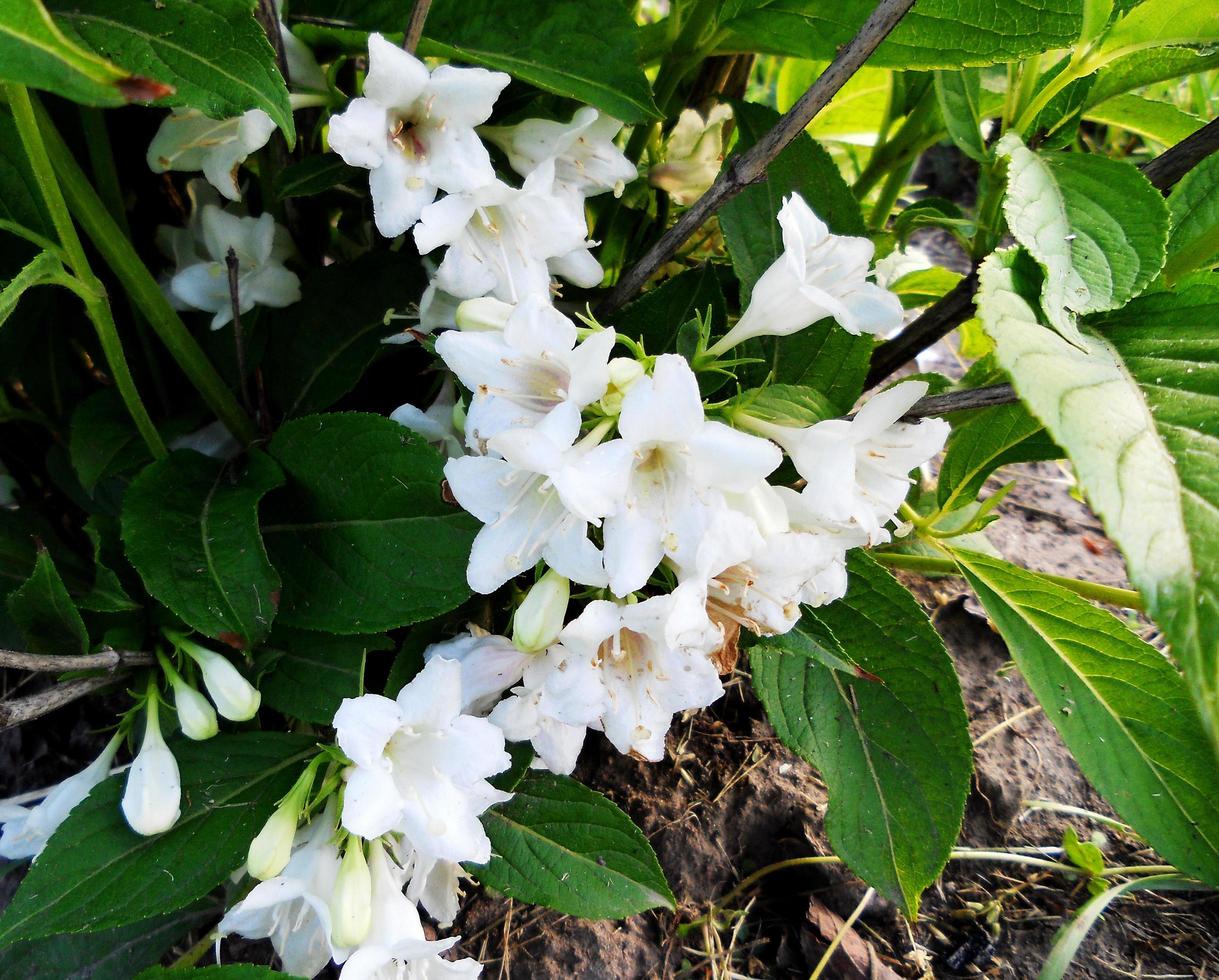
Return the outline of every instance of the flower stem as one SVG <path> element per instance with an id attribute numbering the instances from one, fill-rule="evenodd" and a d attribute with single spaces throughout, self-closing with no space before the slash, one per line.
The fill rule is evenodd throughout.
<path id="1" fill-rule="evenodd" d="M 1111 605 L 1141 611 L 1145 608 L 1141 595 L 1135 591 L 1047 573 L 1030 572 L 1038 577 L 1068 590 L 1082 597 Z M 960 575 L 960 569 L 952 559 L 929 556 L 873 551 L 871 556 L 886 566 L 914 571 L 956 575 Z"/>
<path id="2" fill-rule="evenodd" d="M 83 173 L 44 110 L 36 105 L 35 111 L 48 156 L 71 211 L 118 278 L 138 308 L 145 316 L 178 365 L 225 427 L 242 443 L 249 443 L 256 435 L 255 428 L 167 299 L 131 244 Z"/>
<path id="3" fill-rule="evenodd" d="M 141 399 L 130 372 L 104 288 L 91 269 L 48 154 L 30 96 L 26 88 L 20 84 L 9 83 L 4 87 L 17 130 L 61 246 L 74 274 L 88 292 L 90 298 L 83 297 L 87 316 L 93 324 L 115 384 L 136 427 L 152 455 L 158 459 L 167 455 L 167 451 Z"/>

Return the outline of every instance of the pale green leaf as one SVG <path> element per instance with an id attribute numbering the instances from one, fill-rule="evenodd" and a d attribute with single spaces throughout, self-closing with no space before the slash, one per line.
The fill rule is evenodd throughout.
<path id="1" fill-rule="evenodd" d="M 1211 155 L 1200 162 L 1183 177 L 1172 190 L 1168 200 L 1171 216 L 1171 226 L 1164 275 L 1171 283 L 1184 273 L 1195 269 L 1213 266 L 1219 258 L 1219 156 Z"/>
<path id="2" fill-rule="evenodd" d="M 816 139 L 868 146 L 875 144 L 885 116 L 892 76 L 890 71 L 865 66 L 850 77 L 825 108 L 819 111 L 807 128 L 807 132 Z M 776 103 L 780 112 L 786 112 L 804 93 L 827 66 L 828 62 L 789 58 L 784 60 L 776 84 Z"/>
<path id="3" fill-rule="evenodd" d="M 1086 58 L 1087 67 L 1095 68 L 1110 63 L 1118 58 L 1146 49 L 1164 47 L 1212 48 L 1219 40 L 1219 17 L 1211 4 L 1194 0 L 1144 0 L 1116 23 L 1100 43 L 1096 51 Z"/>
<path id="4" fill-rule="evenodd" d="M 935 92 L 942 117 L 951 140 L 964 154 L 977 161 L 985 160 L 988 154 L 981 132 L 981 72 L 975 68 L 949 71 L 936 71 L 934 80 Z"/>
<path id="5" fill-rule="evenodd" d="M 1154 100 L 1133 94 L 1121 94 L 1089 108 L 1084 113 L 1085 119 L 1128 131 L 1167 146 L 1180 142 L 1201 127 L 1204 120 L 1169 103 Z"/>

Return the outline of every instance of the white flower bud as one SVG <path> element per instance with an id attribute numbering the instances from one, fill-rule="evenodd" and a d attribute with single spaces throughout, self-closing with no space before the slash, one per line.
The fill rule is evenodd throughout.
<path id="1" fill-rule="evenodd" d="M 248 851 L 247 870 L 252 877 L 264 881 L 275 877 L 282 872 L 290 859 L 301 809 L 299 795 L 295 791 L 273 813 L 257 836 L 252 840 Z"/>
<path id="2" fill-rule="evenodd" d="M 143 742 L 129 771 L 121 807 L 128 824 L 139 834 L 149 836 L 168 831 L 180 817 L 181 786 L 178 766 L 160 731 L 157 702 L 155 695 L 148 701 L 146 726 Z"/>
<path id="3" fill-rule="evenodd" d="M 200 692 L 188 684 L 179 676 L 170 676 L 174 694 L 174 706 L 177 712 L 180 727 L 184 735 L 193 740 L 206 740 L 218 734 L 218 723 L 216 713 L 212 706 Z"/>
<path id="4" fill-rule="evenodd" d="M 564 625 L 570 594 L 570 581 L 553 570 L 548 570 L 534 585 L 516 611 L 513 621 L 513 643 L 520 651 L 534 653 L 547 649 L 557 640 Z"/>
<path id="5" fill-rule="evenodd" d="M 463 301 L 456 309 L 455 321 L 458 328 L 465 331 L 503 330 L 515 308 L 512 304 L 488 296 Z"/>
<path id="6" fill-rule="evenodd" d="M 617 357 L 609 360 L 608 364 L 609 380 L 605 395 L 601 398 L 601 406 L 606 413 L 612 415 L 619 413 L 626 393 L 645 373 L 642 365 L 636 360 L 626 357 Z"/>
<path id="7" fill-rule="evenodd" d="M 350 837 L 348 841 L 330 899 L 331 941 L 334 947 L 356 947 L 365 939 L 371 927 L 372 913 L 371 877 L 360 837 Z"/>
<path id="8" fill-rule="evenodd" d="M 202 673 L 204 686 L 221 716 L 232 721 L 247 721 L 256 714 L 261 702 L 261 693 L 243 677 L 231 661 L 222 655 L 192 642 L 176 638 L 179 647 L 197 663 Z"/>

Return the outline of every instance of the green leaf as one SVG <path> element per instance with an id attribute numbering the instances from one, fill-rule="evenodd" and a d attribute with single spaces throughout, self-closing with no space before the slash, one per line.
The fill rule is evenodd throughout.
<path id="1" fill-rule="evenodd" d="M 84 490 L 91 494 L 100 481 L 108 476 L 129 472 L 149 462 L 148 451 L 116 389 L 109 388 L 95 393 L 78 405 L 72 416 L 69 439 L 69 454 L 73 468 Z"/>
<path id="2" fill-rule="evenodd" d="M 297 419 L 281 427 L 268 448 L 290 479 L 267 512 L 270 525 L 264 528 L 268 550 L 284 581 L 280 620 L 288 626 L 346 634 L 381 632 L 447 612 L 469 596 L 465 571 L 477 523 L 460 509 L 441 500 L 442 456 L 402 426 L 384 417 L 358 413 L 337 413 Z"/>
<path id="3" fill-rule="evenodd" d="M 24 637 L 29 652 L 51 654 L 83 654 L 88 652 L 89 640 L 85 625 L 63 582 L 53 560 L 45 548 L 40 548 L 32 572 L 27 580 L 9 595 L 6 602 L 9 615 Z"/>
<path id="4" fill-rule="evenodd" d="M 280 128 L 291 145 L 296 138 L 287 88 L 277 68 L 273 48 L 254 16 L 255 0 L 158 0 L 154 3 L 137 0 L 51 0 L 49 7 L 57 22 L 95 51 L 137 74 L 147 75 L 173 86 L 174 91 L 157 104 L 192 107 L 216 119 L 235 117 L 252 108 L 263 109 Z"/>
<path id="5" fill-rule="evenodd" d="M 364 171 L 347 165 L 337 154 L 329 152 L 309 156 L 297 163 L 293 164 L 276 174 L 274 184 L 276 196 L 281 199 L 317 195 L 335 186 L 350 181 L 362 186 L 368 179 Z"/>
<path id="6" fill-rule="evenodd" d="M 251 839 L 299 774 L 304 761 L 313 751 L 313 737 L 254 732 L 234 735 L 219 735 L 205 742 L 175 742 L 172 747 L 181 772 L 182 816 L 170 832 L 152 837 L 139 836 L 126 825 L 119 807 L 126 776 L 116 775 L 103 782 L 71 812 L 28 873 L 0 921 L 0 946 L 64 933 L 93 932 L 125 925 L 181 908 L 210 892 L 243 863 Z"/>
<path id="7" fill-rule="evenodd" d="M 266 388 L 273 405 L 287 417 L 313 413 L 329 407 L 354 387 L 374 357 L 383 349 L 381 338 L 395 331 L 385 323 L 385 313 L 417 303 L 426 286 L 426 273 L 417 255 L 410 248 L 400 252 L 370 252 L 350 263 L 333 264 L 302 276 L 302 301 L 282 309 L 265 311 L 269 330 L 268 349 L 276 353 L 263 364 Z"/>
<path id="8" fill-rule="evenodd" d="M 975 69 L 936 71 L 934 80 L 936 99 L 950 139 L 964 154 L 977 161 L 983 161 L 989 156 L 980 129 L 981 72 Z"/>
<path id="9" fill-rule="evenodd" d="M 1084 111 L 1084 118 L 1133 133 L 1169 146 L 1182 141 L 1202 126 L 1204 121 L 1194 115 L 1166 102 L 1157 101 L 1133 94 L 1122 94 L 1109 99 Z"/>
<path id="10" fill-rule="evenodd" d="M 926 269 L 918 269 L 903 275 L 887 287 L 890 291 L 899 296 L 905 309 L 913 309 L 928 305 L 940 299 L 958 285 L 964 279 L 962 275 L 940 266 L 933 266 Z"/>
<path id="11" fill-rule="evenodd" d="M 231 964 L 221 966 L 173 968 L 153 967 L 139 974 L 136 980 L 282 980 L 287 974 L 268 967 L 249 964 Z"/>
<path id="12" fill-rule="evenodd" d="M 865 66 L 850 77 L 825 108 L 820 111 L 805 130 L 815 139 L 870 146 L 875 144 L 878 133 L 882 126 L 893 76 L 889 71 Z M 783 61 L 776 84 L 776 104 L 780 112 L 787 112 L 828 66 L 828 61 L 813 61 L 788 58 Z"/>
<path id="13" fill-rule="evenodd" d="M 92 588 L 77 601 L 80 608 L 98 612 L 124 612 L 141 608 L 139 604 L 132 601 L 118 576 L 107 564 L 105 556 L 107 552 L 117 557 L 121 555 L 120 529 L 118 519 L 95 514 L 90 516 L 82 529 L 92 544 L 94 561 L 94 574 Z"/>
<path id="14" fill-rule="evenodd" d="M 674 909 L 675 901 L 650 844 L 628 816 L 602 795 L 565 776 L 531 770 L 517 785 L 513 799 L 488 811 L 482 819 L 493 848 L 490 863 L 468 867 L 483 884 L 508 897 L 587 919 L 619 919 L 656 907 Z"/>
<path id="15" fill-rule="evenodd" d="M 796 427 L 805 427 L 824 420 L 837 417 L 838 411 L 825 395 L 815 389 L 804 386 L 773 384 L 760 388 L 748 389 L 733 399 L 727 409 L 729 414 L 735 411 L 747 413 L 750 417 L 783 426 Z"/>
<path id="16" fill-rule="evenodd" d="M 965 421 L 953 427 L 938 476 L 937 503 L 946 512 L 965 507 L 976 499 L 985 482 L 996 469 L 1012 463 L 1061 458 L 1062 454 L 1039 422 L 1022 404 L 988 407 L 975 413 Z"/>
<path id="17" fill-rule="evenodd" d="M 754 685 L 781 740 L 818 769 L 830 790 L 826 826 L 831 846 L 860 877 L 913 918 L 922 891 L 938 877 L 958 836 L 971 775 L 971 746 L 957 678 L 940 638 L 912 597 L 870 557 L 854 551 L 849 559 L 850 585 L 845 600 L 807 611 L 797 629 L 812 643 L 827 643 L 826 636 L 836 637 L 850 660 L 880 681 L 852 677 L 826 666 L 819 658 L 800 654 L 797 640 L 761 640 L 749 650 Z"/>
<path id="18" fill-rule="evenodd" d="M 1086 64 L 1090 67 L 1098 67 L 1124 56 L 1144 49 L 1163 47 L 1183 47 L 1206 50 L 1219 41 L 1219 19 L 1210 5 L 1189 0 L 1144 0 L 1116 23 L 1104 38 L 1098 49 L 1087 57 Z"/>
<path id="19" fill-rule="evenodd" d="M 1168 199 L 1171 218 L 1171 229 L 1167 248 L 1168 256 L 1164 269 L 1165 278 L 1172 283 L 1188 270 L 1214 266 L 1219 259 L 1219 157 L 1211 155 L 1201 161 L 1176 184 Z"/>
<path id="20" fill-rule="evenodd" d="M 872 56 L 869 65 L 902 69 L 952 69 L 1013 61 L 1028 54 L 1072 46 L 1083 24 L 1080 0 L 1009 0 L 997 9 L 994 0 L 919 0 Z M 831 59 L 855 34 L 876 5 L 870 0 L 843 0 L 833 5 L 794 0 L 738 4 L 738 11 L 720 24 L 726 36 L 717 49 L 721 51 L 751 51 L 808 58 Z"/>
<path id="21" fill-rule="evenodd" d="M 1008 372 L 1019 396 L 1071 458 L 1092 506 L 1127 559 L 1128 572 L 1184 668 L 1208 728 L 1219 743 L 1219 493 L 1219 391 L 1214 384 L 1219 357 L 1219 288 L 1201 285 L 1174 293 L 1152 293 L 1117 312 L 1090 320 L 1097 332 L 1082 333 L 1083 348 L 1071 345 L 1037 323 L 1014 251 L 997 252 L 982 265 L 979 310 L 985 329 L 995 342 L 995 357 Z"/>
<path id="22" fill-rule="evenodd" d="M 70 279 L 59 257 L 47 251 L 41 251 L 34 256 L 19 273 L 0 288 L 0 329 L 12 313 L 23 295 L 26 291 L 39 285 L 66 284 Z"/>
<path id="23" fill-rule="evenodd" d="M 1095 155 L 1075 154 L 1038 155 L 1024 146 L 1016 135 L 1009 132 L 996 144 L 998 154 L 1008 157 L 1008 186 L 1003 205 L 1012 234 L 1039 262 L 1046 274 L 1040 302 L 1050 323 L 1069 341 L 1080 342 L 1075 315 L 1119 308 L 1148 285 L 1163 266 L 1168 227 L 1167 208 L 1160 194 L 1132 164 Z"/>
<path id="24" fill-rule="evenodd" d="M 330 725 L 343 698 L 355 698 L 364 692 L 362 686 L 366 657 L 370 652 L 390 650 L 394 645 L 384 634 L 337 636 L 277 626 L 266 646 L 282 652 L 269 673 L 258 682 L 264 704 L 300 720 L 321 725 Z"/>
<path id="25" fill-rule="evenodd" d="M 1187 48 L 1156 48 L 1136 52 L 1115 60 L 1095 74 L 1095 81 L 1089 93 L 1090 104 L 1100 104 L 1116 95 L 1166 80 L 1174 80 L 1184 75 L 1206 71 L 1219 66 L 1219 50 L 1209 54 Z"/>
<path id="26" fill-rule="evenodd" d="M 284 482 L 277 465 L 260 451 L 251 451 L 242 466 L 217 460 L 183 449 L 149 466 L 134 479 L 123 498 L 122 535 L 128 557 L 150 593 L 195 630 L 245 650 L 266 636 L 276 612 L 279 576 L 268 560 L 258 528 L 258 503 L 266 493 Z"/>
<path id="27" fill-rule="evenodd" d="M 142 969 L 156 963 L 185 933 L 215 920 L 221 910 L 212 902 L 204 899 L 188 908 L 140 922 L 98 932 L 63 934 L 8 946 L 0 951 L 0 975 L 12 977 L 55 977 L 61 980 L 128 980 Z"/>
<path id="28" fill-rule="evenodd" d="M 128 72 L 75 43 L 65 35 L 39 0 L 7 0 L 0 8 L 0 80 L 11 82 L 49 91 L 69 99 L 91 105 L 119 106 L 136 96 L 143 80 L 131 78 Z"/>
<path id="29" fill-rule="evenodd" d="M 714 266 L 707 263 L 665 281 L 626 306 L 614 315 L 612 324 L 617 331 L 641 341 L 648 352 L 656 354 L 674 350 L 680 327 L 698 315 L 710 314 L 713 331 L 724 331 L 727 321 L 726 303 Z"/>
<path id="30" fill-rule="evenodd" d="M 1188 689 L 1173 665 L 1111 614 L 1035 574 L 994 558 L 961 550 L 954 557 L 1001 635 L 1021 672 L 1088 779 L 1126 822 L 1132 825 L 1162 856 L 1186 873 L 1219 884 L 1219 775 L 1206 733 L 1192 707 Z"/>
<path id="31" fill-rule="evenodd" d="M 6 106 L 0 111 L 0 217 L 48 239 L 56 234 L 46 213 L 42 197 L 11 115 Z"/>

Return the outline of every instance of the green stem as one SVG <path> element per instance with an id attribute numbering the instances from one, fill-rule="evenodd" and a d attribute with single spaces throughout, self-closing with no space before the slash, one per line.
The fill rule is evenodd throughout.
<path id="1" fill-rule="evenodd" d="M 904 161 L 901 165 L 894 167 L 889 173 L 879 192 L 871 214 L 869 224 L 871 230 L 878 232 L 883 230 L 910 173 L 910 163 Z"/>
<path id="2" fill-rule="evenodd" d="M 44 110 L 39 107 L 36 111 L 48 154 L 72 212 L 182 370 L 208 405 L 235 438 L 246 445 L 256 437 L 255 428 L 168 300 L 83 173 Z"/>
<path id="3" fill-rule="evenodd" d="M 1030 572 L 1038 577 L 1068 590 L 1080 596 L 1110 605 L 1142 611 L 1144 607 L 1143 598 L 1135 591 L 1046 573 Z M 960 569 L 952 559 L 929 556 L 873 551 L 871 556 L 885 566 L 913 571 L 960 575 Z"/>
<path id="4" fill-rule="evenodd" d="M 138 431 L 154 457 L 165 457 L 167 451 L 141 399 L 130 372 L 104 288 L 91 269 L 48 154 L 29 93 L 23 85 L 11 83 L 4 86 L 17 130 L 62 248 L 72 270 L 90 296 L 85 302 L 86 313 L 93 324 L 115 384 Z"/>
<path id="5" fill-rule="evenodd" d="M 1060 73 L 1046 83 L 1042 89 L 1025 104 L 1017 116 L 1012 128 L 1022 136 L 1032 125 L 1038 116 L 1046 107 L 1054 97 L 1087 71 L 1079 52 L 1078 51 Z M 1022 80 L 1022 96 L 1025 87 Z M 1035 69 L 1031 74 L 1035 77 Z"/>

